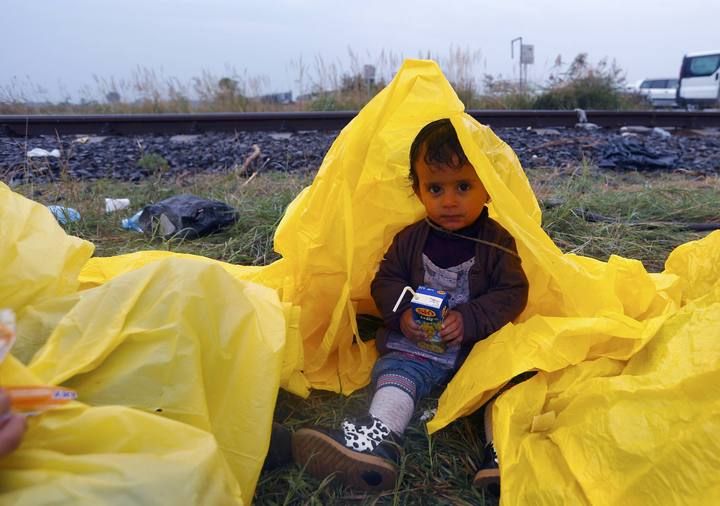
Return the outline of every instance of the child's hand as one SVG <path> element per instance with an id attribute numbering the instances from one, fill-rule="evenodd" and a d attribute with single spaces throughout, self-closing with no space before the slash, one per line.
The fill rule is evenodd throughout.
<path id="1" fill-rule="evenodd" d="M 416 341 L 424 339 L 425 335 L 419 325 L 415 321 L 412 315 L 412 309 L 407 309 L 402 315 L 400 321 L 400 328 L 403 335 L 412 341 Z"/>
<path id="2" fill-rule="evenodd" d="M 17 414 L 12 414 L 10 407 L 10 399 L 4 391 L 0 388 L 0 457 L 3 457 L 16 449 L 20 444 L 24 433 L 26 429 L 26 420 L 24 416 Z"/>
<path id="3" fill-rule="evenodd" d="M 446 316 L 440 332 L 441 339 L 448 345 L 460 344 L 464 334 L 464 324 L 462 314 L 457 311 L 450 310 Z"/>

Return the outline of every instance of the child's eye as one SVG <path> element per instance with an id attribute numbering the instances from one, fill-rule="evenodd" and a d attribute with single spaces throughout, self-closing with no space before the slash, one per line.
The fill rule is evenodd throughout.
<path id="1" fill-rule="evenodd" d="M 462 192 L 466 192 L 470 190 L 472 188 L 471 187 L 470 183 L 464 182 L 458 184 L 458 189 Z"/>
<path id="2" fill-rule="evenodd" d="M 442 190 L 440 186 L 438 185 L 429 185 L 428 188 L 428 192 L 431 194 L 439 194 L 441 191 Z"/>

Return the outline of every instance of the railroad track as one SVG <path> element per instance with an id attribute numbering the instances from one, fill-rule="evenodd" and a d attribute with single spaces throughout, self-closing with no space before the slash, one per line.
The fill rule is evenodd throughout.
<path id="1" fill-rule="evenodd" d="M 82 115 L 0 115 L 0 135 L 23 137 L 27 136 L 87 134 L 102 135 L 177 134 L 191 134 L 207 132 L 248 131 L 261 131 L 340 130 L 356 116 L 356 111 L 333 111 L 327 112 L 206 113 L 186 114 Z M 652 127 L 699 128 L 720 128 L 720 111 L 684 111 L 670 110 L 648 111 L 611 111 L 589 110 L 585 112 L 588 122 L 604 127 L 618 127 L 628 125 L 636 125 Z M 495 127 L 571 127 L 578 123 L 579 115 L 576 111 L 538 110 L 469 110 L 469 114 L 482 123 Z"/>

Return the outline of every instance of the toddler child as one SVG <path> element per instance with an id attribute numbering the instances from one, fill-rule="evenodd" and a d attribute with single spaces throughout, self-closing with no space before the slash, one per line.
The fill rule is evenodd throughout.
<path id="1" fill-rule="evenodd" d="M 427 124 L 415 138 L 410 151 L 410 178 L 414 192 L 425 208 L 428 217 L 399 231 L 386 253 L 371 286 L 371 293 L 386 326 L 378 331 L 376 342 L 380 356 L 372 372 L 374 393 L 367 417 L 350 422 L 346 420 L 339 429 L 315 427 L 299 429 L 293 437 L 293 457 L 312 474 L 322 479 L 333 473 L 348 486 L 370 491 L 386 490 L 395 487 L 402 436 L 411 419 L 418 402 L 434 388 L 446 384 L 460 366 L 474 344 L 493 333 L 519 315 L 527 301 L 528 285 L 513 237 L 487 215 L 488 193 L 463 151 L 456 132 L 448 118 Z M 421 285 L 448 292 L 450 306 L 439 334 L 446 347 L 444 353 L 429 353 L 426 348 L 417 346 L 427 335 L 414 319 L 409 300 L 403 300 L 395 312 L 396 303 L 407 285 L 416 290 Z"/>

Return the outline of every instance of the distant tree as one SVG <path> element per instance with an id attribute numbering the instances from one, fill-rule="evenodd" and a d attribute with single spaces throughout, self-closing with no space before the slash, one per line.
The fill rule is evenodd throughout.
<path id="1" fill-rule="evenodd" d="M 105 97 L 107 102 L 111 104 L 116 104 L 120 102 L 121 98 L 120 94 L 116 91 L 111 91 L 107 93 Z"/>
<path id="2" fill-rule="evenodd" d="M 227 77 L 222 77 L 217 84 L 217 91 L 215 97 L 216 105 L 223 110 L 246 110 L 247 106 L 248 100 L 241 91 L 240 86 L 237 80 Z"/>
<path id="3" fill-rule="evenodd" d="M 542 94 L 537 97 L 534 107 L 540 109 L 604 109 L 611 110 L 621 108 L 626 106 L 621 90 L 625 80 L 624 72 L 618 66 L 615 61 L 610 62 L 606 59 L 601 60 L 593 66 L 590 62 L 587 53 L 579 53 L 572 61 L 564 72 L 562 68 L 563 62 L 560 56 L 556 59 L 555 66 L 549 77 L 547 86 Z"/>
<path id="4" fill-rule="evenodd" d="M 238 86 L 238 82 L 232 78 L 226 77 L 222 77 L 218 82 L 218 88 L 221 94 L 231 97 L 233 97 L 237 94 Z"/>

